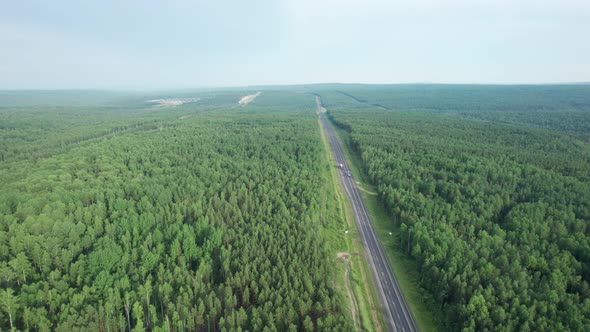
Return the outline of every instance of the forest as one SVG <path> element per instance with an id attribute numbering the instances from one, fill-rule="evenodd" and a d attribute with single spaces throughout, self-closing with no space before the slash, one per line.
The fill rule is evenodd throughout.
<path id="1" fill-rule="evenodd" d="M 323 230 L 331 221 L 332 207 L 325 202 L 325 190 L 331 189 L 323 175 L 327 165 L 311 95 L 267 91 L 248 107 L 236 106 L 244 91 L 215 92 L 205 91 L 173 97 L 199 97 L 175 108 L 147 105 L 144 100 L 170 97 L 166 94 L 146 96 L 140 93 L 66 92 L 0 92 L 0 306 L 0 330 L 39 331 L 299 331 L 352 330 L 352 320 L 344 311 L 342 296 L 333 285 L 334 265 Z"/>
<path id="2" fill-rule="evenodd" d="M 448 330 L 480 331 L 588 331 L 590 325 L 590 84 L 547 86 L 483 86 L 415 85 L 370 86 L 328 85 L 316 87 L 315 92 L 320 94 L 332 120 L 348 136 L 348 144 L 361 158 L 363 171 L 377 189 L 380 200 L 400 234 L 398 246 L 415 262 L 420 276 L 419 284 L 436 300 L 434 310 L 443 310 Z"/>
<path id="3" fill-rule="evenodd" d="M 257 92 L 243 89 L 181 91 L 164 93 L 83 91 L 0 91 L 0 330 L 32 331 L 348 331 L 355 329 L 341 289 L 336 286 L 334 249 L 325 229 L 334 228 L 338 213 L 326 198 L 334 188 L 326 172 L 330 168 L 315 112 L 315 94 L 320 96 L 329 116 L 353 152 L 358 154 L 363 172 L 374 187 L 396 233 L 396 248 L 412 261 L 419 273 L 416 281 L 433 302 L 432 311 L 441 311 L 446 331 L 585 331 L 590 327 L 590 85 L 495 86 L 475 85 L 359 85 L 327 84 L 290 87 L 269 87 L 248 106 L 237 105 L 241 96 Z M 147 101 L 170 99 L 184 101 L 170 108 Z"/>

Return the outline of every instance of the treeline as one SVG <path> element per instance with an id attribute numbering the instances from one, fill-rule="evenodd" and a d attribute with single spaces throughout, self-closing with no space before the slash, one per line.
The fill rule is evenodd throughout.
<path id="1" fill-rule="evenodd" d="M 148 131 L 130 130 L 111 137 L 74 146 L 65 151 L 31 162 L 24 157 L 4 161 L 0 174 L 0 320 L 0 329 L 32 331 L 190 331 L 241 330 L 245 331 L 350 330 L 353 324 L 342 308 L 342 296 L 334 290 L 333 273 L 322 229 L 326 213 L 321 197 L 324 188 L 322 146 L 310 98 L 306 111 L 268 112 L 253 108 L 211 112 L 181 120 L 169 119 L 175 126 Z M 80 126 L 91 125 L 84 121 L 85 109 L 80 109 Z"/>
<path id="2" fill-rule="evenodd" d="M 237 104 L 242 92 L 236 91 L 204 91 L 169 94 L 154 94 L 90 91 L 65 91 L 0 91 L 0 162 L 13 160 L 17 158 L 34 160 L 65 152 L 70 148 L 80 143 L 99 138 L 106 138 L 130 130 L 150 130 L 173 125 L 193 115 L 218 110 L 227 109 Z M 195 98 L 197 102 L 170 107 L 162 107 L 148 101 L 162 98 Z"/>
<path id="3" fill-rule="evenodd" d="M 364 170 L 378 190 L 379 196 L 401 234 L 398 246 L 414 259 L 420 272 L 420 284 L 431 293 L 446 315 L 449 329 L 469 331 L 582 331 L 590 329 L 590 150 L 589 144 L 558 132 L 511 125 L 461 119 L 451 114 L 425 111 L 387 111 L 363 106 L 355 107 L 345 102 L 339 106 L 337 96 L 332 94 L 331 116 L 335 122 L 350 132 L 350 143 L 361 157 Z M 502 112 L 487 109 L 485 117 L 503 116 Z"/>
<path id="4" fill-rule="evenodd" d="M 464 118 L 542 128 L 561 131 L 590 142 L 590 84 L 566 85 L 453 85 L 433 84 L 403 85 L 343 85 L 318 88 L 328 109 L 344 107 L 375 109 L 387 109 L 399 111 L 424 111 L 451 114 Z"/>

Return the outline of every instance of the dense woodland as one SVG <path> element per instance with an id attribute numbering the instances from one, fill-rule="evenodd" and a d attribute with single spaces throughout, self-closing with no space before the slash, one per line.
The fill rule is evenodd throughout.
<path id="1" fill-rule="evenodd" d="M 0 330 L 45 331 L 83 331 L 350 330 L 354 327 L 334 283 L 334 266 L 324 229 L 333 221 L 334 207 L 326 203 L 326 190 L 331 190 L 312 96 L 300 92 L 319 93 L 333 120 L 362 161 L 363 171 L 374 185 L 399 237 L 398 246 L 416 263 L 423 289 L 435 299 L 435 310 L 445 312 L 447 330 L 584 331 L 590 327 L 590 86 L 455 86 L 421 85 L 380 86 L 324 85 L 268 90 L 251 105 L 239 108 L 237 100 L 252 91 L 203 91 L 178 93 L 171 97 L 199 97 L 198 101 L 174 107 L 157 107 L 144 101 L 172 96 L 90 91 L 58 92 L 0 92 Z"/>
<path id="2" fill-rule="evenodd" d="M 471 119 L 498 123 L 513 124 L 550 129 L 564 132 L 590 143 L 590 84 L 566 85 L 434 85 L 427 84 L 409 85 L 347 85 L 329 84 L 313 88 L 321 93 L 328 105 L 331 100 L 338 103 L 337 107 L 349 105 L 356 109 L 365 108 L 376 110 L 419 111 L 448 114 Z"/>
<path id="3" fill-rule="evenodd" d="M 448 329 L 470 331 L 590 331 L 590 119 L 590 85 L 554 86 L 417 86 L 366 87 L 326 86 L 318 89 L 333 121 L 348 134 L 351 146 L 361 157 L 364 171 L 378 190 L 379 197 L 401 234 L 398 246 L 414 259 L 420 272 L 422 286 L 433 295 L 438 306 L 446 313 Z"/>
<path id="4" fill-rule="evenodd" d="M 271 331 L 352 330 L 351 318 L 343 312 L 342 297 L 333 286 L 333 258 L 329 257 L 322 226 L 330 222 L 324 196 L 328 185 L 324 177 L 326 165 L 312 96 L 265 93 L 252 106 L 236 107 L 242 93 L 203 94 L 200 102 L 162 109 L 141 104 L 148 98 L 140 95 L 102 96 L 99 92 L 87 93 L 73 106 L 68 96 L 29 93 L 0 94 L 0 126 L 0 330 L 47 331 L 199 331 L 230 330 Z"/>

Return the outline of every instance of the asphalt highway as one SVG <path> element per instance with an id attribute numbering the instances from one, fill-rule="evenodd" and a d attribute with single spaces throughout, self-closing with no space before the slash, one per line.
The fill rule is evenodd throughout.
<path id="1" fill-rule="evenodd" d="M 334 157 L 337 165 L 344 165 L 340 171 L 340 176 L 346 192 L 350 200 L 357 227 L 360 233 L 368 262 L 371 269 L 374 283 L 381 302 L 385 320 L 390 331 L 399 331 L 404 332 L 417 331 L 416 324 L 392 271 L 387 257 L 374 229 L 354 178 L 347 175 L 350 169 L 331 125 L 318 98 L 318 113 L 327 134 Z"/>

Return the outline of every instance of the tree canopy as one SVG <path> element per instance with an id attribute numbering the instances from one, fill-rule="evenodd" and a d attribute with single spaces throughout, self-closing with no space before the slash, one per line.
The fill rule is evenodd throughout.
<path id="1" fill-rule="evenodd" d="M 230 98 L 236 105 L 240 95 L 221 94 L 220 101 L 205 95 L 203 103 L 163 109 L 135 108 L 135 102 L 118 110 L 90 105 L 69 107 L 62 113 L 48 107 L 4 108 L 0 112 L 2 136 L 10 140 L 1 146 L 0 195 L 0 329 L 47 331 L 167 331 L 252 330 L 277 331 L 306 330 L 350 330 L 353 322 L 343 311 L 341 295 L 334 290 L 332 269 L 322 229 L 326 213 L 321 197 L 325 187 L 323 149 L 311 97 L 291 97 L 291 106 L 278 109 L 276 103 L 286 98 L 284 94 L 267 93 L 268 98 L 259 97 L 259 105 L 233 109 L 225 101 Z"/>
<path id="2" fill-rule="evenodd" d="M 362 159 L 363 170 L 377 189 L 380 199 L 401 232 L 399 244 L 415 262 L 420 272 L 420 284 L 432 294 L 446 314 L 449 328 L 467 331 L 515 330 L 520 331 L 581 331 L 590 329 L 590 145 L 586 140 L 590 132 L 590 95 L 588 86 L 526 87 L 419 86 L 370 88 L 366 87 L 350 88 L 344 91 L 320 91 L 333 121 L 348 133 L 349 143 Z M 418 101 L 412 96 L 426 96 Z"/>

